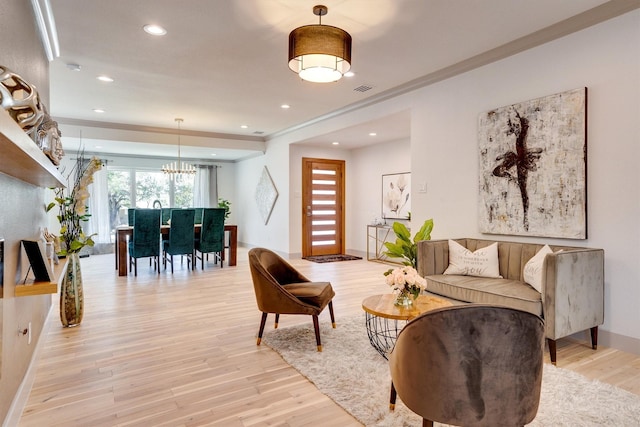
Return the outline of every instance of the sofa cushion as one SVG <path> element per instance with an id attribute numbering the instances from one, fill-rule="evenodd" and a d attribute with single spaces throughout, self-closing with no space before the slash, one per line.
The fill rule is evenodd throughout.
<path id="1" fill-rule="evenodd" d="M 470 303 L 479 303 L 506 306 L 525 311 L 541 316 L 543 315 L 541 294 L 524 282 L 506 279 L 490 279 L 478 277 L 457 275 L 432 275 L 424 277 L 427 281 L 427 292 Z"/>
<path id="2" fill-rule="evenodd" d="M 547 254 L 554 253 L 548 245 L 546 245 L 538 251 L 525 265 L 523 269 L 523 280 L 539 292 L 542 292 L 543 264 Z"/>
<path id="3" fill-rule="evenodd" d="M 499 272 L 498 249 L 498 244 L 495 243 L 483 248 L 478 249 L 474 252 L 471 251 L 453 240 L 448 240 L 449 250 L 449 266 L 444 272 L 445 275 L 464 275 L 493 278 L 502 278 Z"/>

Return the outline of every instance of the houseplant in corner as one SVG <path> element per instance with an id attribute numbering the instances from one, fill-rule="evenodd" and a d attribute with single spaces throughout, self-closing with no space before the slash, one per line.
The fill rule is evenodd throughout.
<path id="1" fill-rule="evenodd" d="M 60 231 L 61 248 L 59 255 L 68 257 L 68 264 L 61 282 L 60 297 L 60 316 L 63 327 L 75 326 L 81 323 L 83 315 L 83 291 L 79 255 L 80 250 L 86 246 L 93 246 L 92 235 L 85 235 L 82 228 L 82 223 L 87 221 L 90 217 L 86 203 L 89 196 L 88 185 L 93 182 L 93 174 L 102 168 L 102 162 L 95 157 L 86 162 L 82 152 L 78 154 L 76 163 L 69 174 L 68 179 L 69 184 L 73 183 L 70 194 L 66 194 L 64 188 L 54 189 L 55 195 L 55 201 L 50 203 L 45 210 L 49 211 L 58 205 L 59 211 L 57 218 L 61 226 Z"/>
<path id="2" fill-rule="evenodd" d="M 427 219 L 412 239 L 409 231 L 404 224 L 397 222 L 393 222 L 393 230 L 397 238 L 395 242 L 385 242 L 384 244 L 387 250 L 384 254 L 389 257 L 404 259 L 403 264 L 417 269 L 417 242 L 423 240 L 430 240 L 430 234 L 433 228 L 433 219 Z"/>

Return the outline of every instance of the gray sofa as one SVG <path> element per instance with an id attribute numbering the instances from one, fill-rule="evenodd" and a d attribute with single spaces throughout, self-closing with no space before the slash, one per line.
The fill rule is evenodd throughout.
<path id="1" fill-rule="evenodd" d="M 536 244 L 498 241 L 499 272 L 503 279 L 455 275 L 443 275 L 449 264 L 449 251 L 448 240 L 418 241 L 417 254 L 418 273 L 427 280 L 427 291 L 458 302 L 502 305 L 526 311 L 543 317 L 545 324 L 545 334 L 549 347 L 551 362 L 556 364 L 556 340 L 590 328 L 592 347 L 597 349 L 597 330 L 604 320 L 604 251 L 600 249 L 549 245 L 554 253 L 546 256 L 542 268 L 542 294 L 523 281 L 523 267 L 544 245 Z M 472 252 L 487 246 L 497 241 L 464 238 L 454 240 Z"/>

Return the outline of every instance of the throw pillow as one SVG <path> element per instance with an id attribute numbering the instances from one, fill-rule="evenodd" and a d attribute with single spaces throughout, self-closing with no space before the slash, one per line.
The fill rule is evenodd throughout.
<path id="1" fill-rule="evenodd" d="M 463 246 L 452 240 L 448 240 L 449 250 L 449 265 L 444 274 L 447 275 L 464 275 L 493 278 L 503 278 L 499 273 L 498 250 L 498 242 L 472 252 Z"/>
<path id="2" fill-rule="evenodd" d="M 543 270 L 542 268 L 544 260 L 547 254 L 554 253 L 548 245 L 544 245 L 525 265 L 523 271 L 523 275 L 524 281 L 530 285 L 539 292 L 542 293 L 542 282 Z"/>

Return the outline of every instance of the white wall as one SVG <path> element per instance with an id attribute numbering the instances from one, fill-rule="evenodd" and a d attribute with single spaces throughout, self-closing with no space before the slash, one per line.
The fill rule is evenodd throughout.
<path id="1" fill-rule="evenodd" d="M 372 224 L 376 219 L 382 221 L 382 175 L 407 172 L 411 171 L 411 140 L 401 140 L 378 144 L 353 150 L 351 158 L 349 181 L 352 191 L 347 195 L 351 208 L 347 225 L 353 237 L 348 247 L 354 252 L 365 253 L 367 242 L 367 224 Z M 413 177 L 411 185 L 414 189 L 410 196 L 412 199 L 417 194 Z M 387 224 L 392 224 L 393 220 L 387 220 Z M 411 212 L 413 213 L 413 201 Z M 417 222 L 421 218 L 416 218 Z"/>
<path id="2" fill-rule="evenodd" d="M 478 115 L 487 110 L 580 87 L 588 87 L 588 239 L 583 241 L 502 236 L 496 236 L 504 240 L 536 241 L 605 248 L 605 321 L 600 343 L 640 354 L 640 316 L 637 308 L 640 303 L 640 169 L 637 163 L 640 156 L 640 11 L 634 11 L 601 24 L 470 72 L 363 109 L 295 131 L 270 142 L 264 161 L 271 169 L 281 167 L 290 154 L 282 146 L 304 139 L 406 109 L 411 109 L 411 141 L 409 151 L 412 176 L 412 216 L 414 223 L 433 217 L 435 224 L 432 238 L 463 237 L 492 237 L 478 233 L 477 216 L 478 178 L 477 125 Z M 348 177 L 349 216 L 347 221 L 351 229 L 364 228 L 370 213 L 379 203 L 379 190 L 371 187 L 369 177 L 384 174 L 389 155 L 387 149 L 372 147 L 351 153 L 351 171 Z M 260 244 L 267 242 L 285 252 L 295 252 L 299 225 L 292 217 L 299 214 L 293 207 L 278 220 L 279 235 L 271 233 L 272 242 L 257 235 L 246 236 L 246 242 Z M 348 247 L 356 248 L 364 241 L 354 231 Z M 416 190 L 421 183 L 427 183 L 427 192 L 419 194 Z M 285 179 L 279 186 L 295 185 Z M 256 228 L 239 220 L 243 227 Z M 248 170 L 243 161 L 242 170 Z"/>

